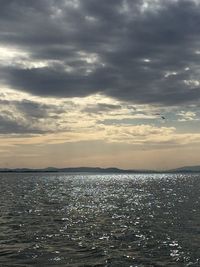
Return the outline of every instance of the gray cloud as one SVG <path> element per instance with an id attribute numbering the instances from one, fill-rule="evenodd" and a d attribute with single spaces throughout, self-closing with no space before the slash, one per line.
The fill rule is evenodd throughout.
<path id="1" fill-rule="evenodd" d="M 31 126 L 31 124 L 27 124 L 22 121 L 12 118 L 5 116 L 0 115 L 0 134 L 41 134 L 47 132 L 37 127 Z"/>
<path id="2" fill-rule="evenodd" d="M 122 106 L 120 105 L 112 104 L 102 103 L 98 103 L 93 105 L 88 105 L 87 107 L 83 109 L 84 112 L 91 113 L 100 113 L 107 112 L 115 110 L 118 110 L 122 108 Z"/>
<path id="3" fill-rule="evenodd" d="M 49 104 L 40 103 L 28 100 L 24 100 L 20 101 L 12 101 L 12 104 L 14 104 L 18 111 L 22 113 L 24 115 L 29 118 L 29 117 L 38 119 L 39 118 L 51 118 L 52 116 L 51 114 L 55 115 L 59 115 L 64 113 L 65 111 L 64 106 L 63 108 L 55 105 Z"/>
<path id="4" fill-rule="evenodd" d="M 59 120 L 62 119 L 63 114 L 67 111 L 67 107 L 69 104 L 64 105 L 66 106 L 61 107 L 51 104 L 46 104 L 28 100 L 4 100 L 0 99 L 0 134 L 40 134 L 57 132 L 61 131 L 66 130 L 66 125 L 62 125 Z M 54 127 L 51 126 L 54 125 Z"/>
<path id="5" fill-rule="evenodd" d="M 198 80 L 199 74 L 200 54 L 194 52 L 199 49 L 200 33 L 199 27 L 200 23 L 200 7 L 198 3 L 192 0 L 166 1 L 160 0 L 156 7 L 154 1 L 148 2 L 150 6 L 143 11 L 144 1 L 118 0 L 103 1 L 91 0 L 78 1 L 32 0 L 5 0 L 1 2 L 0 17 L 0 44 L 14 46 L 30 53 L 30 61 L 47 60 L 47 66 L 34 68 L 25 68 L 19 65 L 7 66 L 1 66 L 1 82 L 19 90 L 42 96 L 69 97 L 77 96 L 81 97 L 96 93 L 101 93 L 115 98 L 138 103 L 157 103 L 165 105 L 180 105 L 184 103 L 198 101 L 200 97 L 199 86 L 187 81 Z"/>

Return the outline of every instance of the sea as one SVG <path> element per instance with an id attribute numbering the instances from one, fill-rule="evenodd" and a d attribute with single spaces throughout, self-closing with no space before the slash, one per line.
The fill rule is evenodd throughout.
<path id="1" fill-rule="evenodd" d="M 193 266 L 200 266 L 200 174 L 116 174 L 64 173 L 0 173 L 0 267 L 14 266 L 19 267 L 32 266 L 101 267 L 124 267 Z"/>

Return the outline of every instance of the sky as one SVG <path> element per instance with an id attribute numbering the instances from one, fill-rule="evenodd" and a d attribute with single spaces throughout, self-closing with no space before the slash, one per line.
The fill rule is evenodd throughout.
<path id="1" fill-rule="evenodd" d="M 41 168 L 50 166 L 61 167 L 83 166 L 116 167 L 130 169 L 166 169 L 189 165 L 200 165 L 200 26 L 200 0 L 47 0 L 0 0 L 0 167 L 14 168 L 18 167 Z"/>

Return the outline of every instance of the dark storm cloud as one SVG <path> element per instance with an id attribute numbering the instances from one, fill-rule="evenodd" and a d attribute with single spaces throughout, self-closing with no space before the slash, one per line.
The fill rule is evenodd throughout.
<path id="1" fill-rule="evenodd" d="M 199 75 L 200 55 L 194 52 L 199 49 L 200 35 L 200 5 L 192 0 L 167 1 L 161 0 L 157 2 L 148 1 L 149 7 L 143 10 L 145 1 L 117 0 L 83 0 L 79 1 L 67 0 L 36 0 L 5 0 L 1 3 L 0 16 L 0 45 L 12 45 L 30 53 L 31 60 L 47 60 L 49 66 L 37 68 L 23 68 L 18 65 L 1 67 L 1 82 L 9 85 L 16 89 L 26 91 L 37 95 L 62 97 L 85 96 L 95 93 L 100 93 L 127 101 L 139 103 L 157 103 L 167 105 L 173 105 L 200 100 L 200 87 L 186 81 L 198 80 Z"/>

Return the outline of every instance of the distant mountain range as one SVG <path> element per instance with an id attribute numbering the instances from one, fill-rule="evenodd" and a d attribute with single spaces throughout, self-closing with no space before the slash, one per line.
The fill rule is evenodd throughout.
<path id="1" fill-rule="evenodd" d="M 184 166 L 186 167 L 182 167 L 170 170 L 170 172 L 200 172 L 200 166 Z"/>
<path id="2" fill-rule="evenodd" d="M 23 168 L 17 168 L 13 169 L 5 168 L 0 168 L 0 172 L 49 172 L 62 172 L 73 173 L 77 172 L 94 173 L 167 173 L 176 173 L 195 172 L 200 172 L 200 166 L 185 166 L 187 167 L 183 167 L 169 170 L 158 171 L 154 170 L 138 170 L 113 168 L 109 168 L 91 167 L 81 167 L 63 168 L 59 168 L 51 167 L 39 169 Z"/>
<path id="3" fill-rule="evenodd" d="M 47 168 L 38 169 L 20 168 L 11 169 L 7 168 L 0 168 L 0 172 L 66 172 L 70 173 L 77 172 L 98 173 L 140 173 L 149 172 L 153 172 L 155 171 L 145 170 L 127 170 L 116 168 L 109 168 L 91 167 L 79 167 L 65 168 L 61 168 L 49 167 Z"/>

